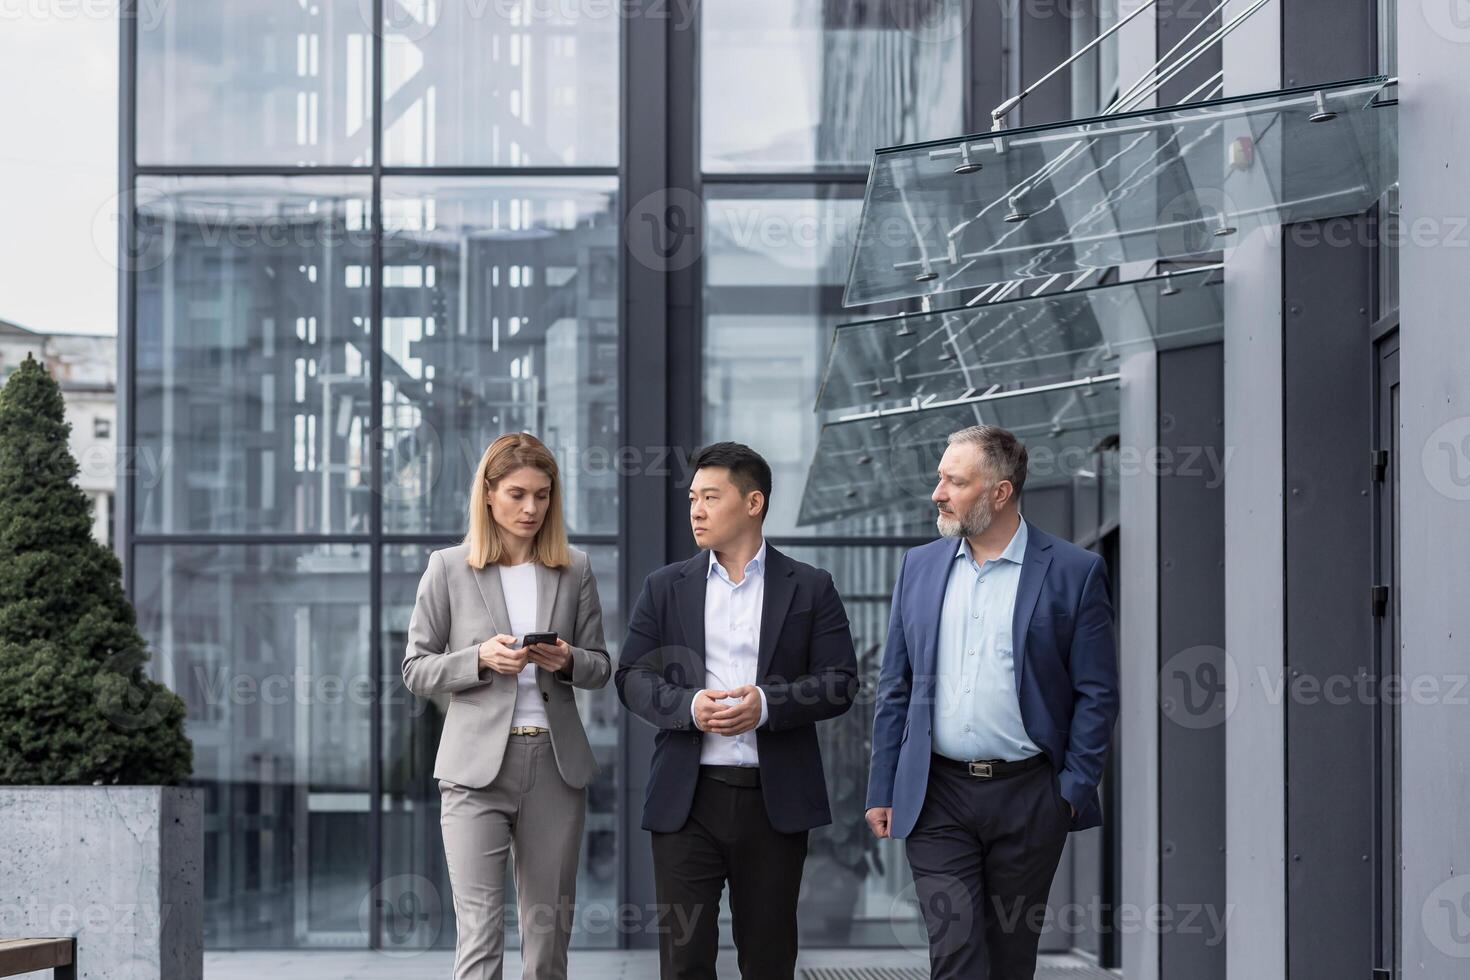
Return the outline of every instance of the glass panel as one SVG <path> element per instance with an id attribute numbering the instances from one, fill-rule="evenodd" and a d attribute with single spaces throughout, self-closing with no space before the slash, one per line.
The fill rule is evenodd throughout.
<path id="1" fill-rule="evenodd" d="M 389 546 L 384 552 L 384 603 L 381 638 L 384 669 L 383 872 L 389 891 L 382 901 L 384 948 L 402 951 L 429 947 L 454 948 L 455 920 L 439 822 L 440 795 L 432 773 L 447 704 L 447 697 L 416 698 L 403 687 L 400 670 L 417 587 L 434 545 Z M 613 684 L 597 691 L 576 690 L 578 707 L 600 769 L 588 791 L 588 807 L 577 885 L 577 916 L 572 945 L 580 947 L 617 946 L 618 898 L 617 796 L 620 707 Z M 591 556 L 604 618 L 604 630 L 615 663 L 624 623 L 619 606 L 618 551 L 611 546 L 579 546 Z M 518 933 L 512 872 L 507 872 L 507 945 L 516 946 Z"/>
<path id="2" fill-rule="evenodd" d="M 933 520 L 933 510 L 929 500 L 936 478 L 934 474 L 950 433 L 975 424 L 997 424 L 1012 431 L 1027 445 L 1029 461 L 1025 488 L 1070 483 L 1079 468 L 1092 465 L 1093 452 L 1102 438 L 1117 434 L 1119 399 L 1116 380 L 1103 380 L 1093 384 L 982 399 L 947 406 L 860 416 L 824 426 L 803 496 L 799 523 L 806 525 L 850 515 L 916 507 L 920 502 Z"/>
<path id="3" fill-rule="evenodd" d="M 801 171 L 865 165 L 873 147 L 951 135 L 963 126 L 963 49 L 970 4 L 951 0 L 905 0 L 899 3 L 873 3 L 868 0 L 706 0 L 701 10 L 702 157 L 704 170 L 719 172 Z"/>
<path id="4" fill-rule="evenodd" d="M 1383 230 L 1376 245 L 1378 274 L 1377 291 L 1377 317 L 1384 317 L 1399 310 L 1400 250 L 1404 229 L 1401 215 L 1399 185 L 1393 184 L 1379 202 L 1378 227 Z"/>
<path id="5" fill-rule="evenodd" d="M 372 495 L 369 451 L 370 185 L 368 179 L 304 178 L 149 178 L 139 181 L 136 222 L 137 437 L 140 445 L 135 514 L 140 532 L 367 532 L 376 501 Z"/>
<path id="6" fill-rule="evenodd" d="M 268 165 L 369 165 L 372 161 L 372 3 L 367 0 L 249 0 L 192 0 L 186 3 L 139 3 L 137 19 L 137 158 L 141 164 Z"/>
<path id="7" fill-rule="evenodd" d="M 463 532 L 467 491 L 484 448 L 506 431 L 532 431 L 557 453 L 566 493 L 565 513 L 572 531 L 617 532 L 618 364 L 617 352 L 618 214 L 613 178 L 388 178 L 383 183 L 385 238 L 383 360 L 384 527 L 387 532 Z"/>
<path id="8" fill-rule="evenodd" d="M 1374 103 L 1385 86 L 1380 79 L 1010 131 L 1000 141 L 987 135 L 880 150 L 874 159 L 844 303 L 857 305 L 1036 277 L 1113 267 L 1129 261 L 1194 256 L 1229 247 L 1253 227 L 1363 212 L 1396 177 L 1396 103 Z"/>
<path id="9" fill-rule="evenodd" d="M 900 841 L 874 839 L 864 818 L 871 745 L 874 699 L 887 631 L 893 585 L 904 552 L 903 548 L 859 546 L 817 547 L 781 547 L 788 555 L 831 572 L 850 621 L 864 693 L 846 714 L 817 726 L 834 823 L 811 833 L 799 914 L 802 943 L 813 946 L 906 946 L 911 949 L 922 948 L 911 874 Z"/>
<path id="10" fill-rule="evenodd" d="M 415 166 L 492 165 L 496 166 L 617 165 L 619 156 L 619 4 L 548 3 L 543 0 L 498 0 L 494 3 L 385 1 L 384 156 L 388 165 Z"/>
<path id="11" fill-rule="evenodd" d="M 369 659 L 372 639 L 368 550 L 344 545 L 139 545 L 135 550 L 135 603 L 140 630 L 155 651 L 158 676 L 187 701 L 187 733 L 194 743 L 194 784 L 204 788 L 204 940 L 208 948 L 367 945 L 370 716 L 374 682 Z"/>
<path id="12" fill-rule="evenodd" d="M 1393 76 L 1398 74 L 1398 27 L 1397 22 L 1398 0 L 1378 0 L 1377 7 L 1378 17 L 1377 24 L 1379 73 L 1383 75 Z M 1464 21 L 1458 17 L 1451 22 L 1463 25 Z"/>
<path id="13" fill-rule="evenodd" d="M 841 325 L 836 330 L 817 406 L 823 409 L 900 404 L 930 397 L 951 398 L 982 392 L 995 385 L 1035 384 L 1103 374 L 1115 370 L 1119 358 L 1141 349 L 1156 350 L 1220 340 L 1223 329 L 1222 270 L 1212 267 L 1142 280 L 1013 299 L 919 315 L 892 317 Z"/>
<path id="14" fill-rule="evenodd" d="M 724 196 L 706 198 L 704 374 L 704 424 L 706 441 L 735 440 L 749 444 L 767 458 L 773 469 L 773 492 L 764 532 L 774 536 L 796 532 L 800 483 L 816 446 L 819 419 L 813 412 L 821 368 L 840 306 L 840 285 L 859 204 L 848 188 L 793 185 L 721 189 Z M 924 513 L 884 517 L 875 521 L 855 521 L 819 529 L 824 533 L 898 533 L 928 529 L 927 508 Z"/>

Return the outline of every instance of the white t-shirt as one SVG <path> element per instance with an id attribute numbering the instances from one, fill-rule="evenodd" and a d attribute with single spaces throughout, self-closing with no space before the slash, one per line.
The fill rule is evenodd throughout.
<path id="1" fill-rule="evenodd" d="M 499 573 L 512 633 L 518 638 L 535 631 L 538 595 L 536 573 L 538 563 L 532 561 L 516 565 L 499 565 Z M 517 693 L 511 723 L 512 727 L 526 726 L 551 727 L 537 681 L 537 666 L 529 661 L 517 677 Z"/>

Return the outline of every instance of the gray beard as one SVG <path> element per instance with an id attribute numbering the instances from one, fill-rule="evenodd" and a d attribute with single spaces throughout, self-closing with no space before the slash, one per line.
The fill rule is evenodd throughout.
<path id="1" fill-rule="evenodd" d="M 994 520 L 994 512 L 983 498 L 962 518 L 957 518 L 941 513 L 936 520 L 938 531 L 943 537 L 952 538 L 962 537 L 973 538 L 985 532 Z"/>

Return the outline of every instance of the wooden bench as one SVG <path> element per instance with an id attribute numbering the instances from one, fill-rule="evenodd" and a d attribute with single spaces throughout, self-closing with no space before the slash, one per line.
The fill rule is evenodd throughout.
<path id="1" fill-rule="evenodd" d="M 55 980 L 76 980 L 75 953 L 75 938 L 61 938 L 0 940 L 0 977 L 11 977 L 42 970 L 52 969 Z"/>

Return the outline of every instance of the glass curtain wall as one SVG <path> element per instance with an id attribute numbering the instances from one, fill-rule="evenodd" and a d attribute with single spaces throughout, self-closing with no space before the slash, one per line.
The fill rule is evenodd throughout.
<path id="1" fill-rule="evenodd" d="M 823 416 L 814 407 L 835 324 L 874 313 L 840 306 L 873 148 L 962 133 L 966 5 L 941 1 L 878 5 L 857 0 L 707 0 L 700 6 L 700 146 L 704 205 L 703 298 L 703 432 L 707 441 L 734 439 L 758 449 L 773 466 L 773 491 L 764 531 L 772 544 L 799 560 L 831 570 L 851 621 L 866 694 L 848 714 L 819 728 L 835 823 L 812 834 L 801 903 L 802 942 L 814 946 L 922 946 L 910 874 L 898 842 L 873 840 L 864 820 L 872 709 L 894 578 L 904 550 L 933 537 L 932 513 L 926 493 L 899 507 L 813 526 L 797 525 L 800 504 Z"/>
<path id="2" fill-rule="evenodd" d="M 612 644 L 622 636 L 617 528 L 618 367 L 619 24 L 614 9 L 521 2 L 458 5 L 365 0 L 196 0 L 139 7 L 125 24 L 132 156 L 128 261 L 131 443 L 149 462 L 130 473 L 127 555 L 134 601 L 159 674 L 185 697 L 196 758 L 194 782 L 205 790 L 205 940 L 209 948 L 363 946 L 402 951 L 453 946 L 454 921 L 439 832 L 433 759 L 446 705 L 405 692 L 398 673 L 416 588 L 430 552 L 456 543 L 465 530 L 469 478 L 494 437 L 520 428 L 539 434 L 560 456 L 572 542 L 592 555 Z M 602 770 L 591 792 L 578 898 L 606 910 L 620 895 L 615 828 L 619 719 L 613 690 L 577 693 Z M 616 945 L 616 934 L 580 923 L 579 946 Z"/>

